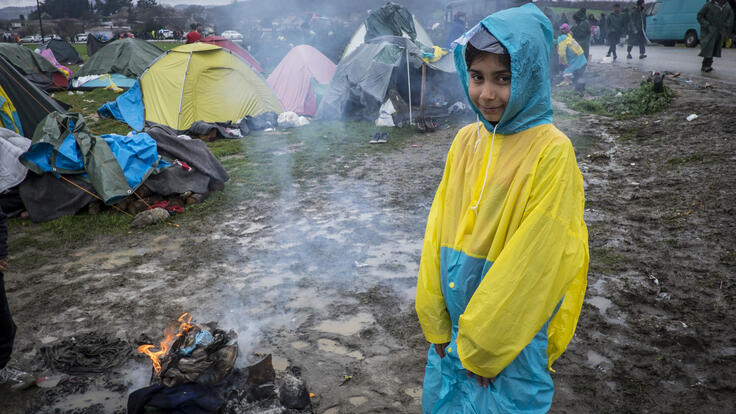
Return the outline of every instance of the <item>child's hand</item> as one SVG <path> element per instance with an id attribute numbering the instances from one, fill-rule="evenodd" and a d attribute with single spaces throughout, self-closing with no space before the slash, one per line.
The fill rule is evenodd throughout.
<path id="1" fill-rule="evenodd" d="M 0 259 L 0 271 L 2 271 L 6 270 L 8 259 L 7 257 Z"/>
<path id="2" fill-rule="evenodd" d="M 449 345 L 449 341 L 448 343 L 440 344 L 434 344 L 434 347 L 436 352 L 440 357 L 441 359 L 445 357 L 446 353 L 445 352 L 445 348 Z"/>
<path id="3" fill-rule="evenodd" d="M 482 377 L 471 372 L 472 371 L 466 370 L 466 375 L 470 378 L 475 377 L 477 380 L 479 385 L 484 388 L 487 388 L 491 382 L 495 382 L 495 377 L 490 378 Z"/>

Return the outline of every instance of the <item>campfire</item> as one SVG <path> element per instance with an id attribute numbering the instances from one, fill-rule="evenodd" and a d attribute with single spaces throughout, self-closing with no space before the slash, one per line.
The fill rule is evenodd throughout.
<path id="1" fill-rule="evenodd" d="M 164 330 L 164 338 L 160 343 L 158 350 L 151 344 L 145 344 L 138 347 L 138 352 L 151 357 L 153 370 L 151 383 L 161 383 L 169 387 L 185 383 L 216 384 L 221 381 L 231 372 L 238 354 L 237 339 L 237 334 L 233 331 L 226 332 L 218 328 L 215 322 L 204 324 L 192 323 L 192 314 L 184 313 L 171 325 Z"/>
<path id="2" fill-rule="evenodd" d="M 195 323 L 191 314 L 184 313 L 164 330 L 164 337 L 157 348 L 152 344 L 145 344 L 138 347 L 138 352 L 148 356 L 152 363 L 152 372 L 149 386 L 135 391 L 129 396 L 128 405 L 129 414 L 141 414 L 160 408 L 172 409 L 168 404 L 172 395 L 177 395 L 176 401 L 191 408 L 192 404 L 197 405 L 201 410 L 196 412 L 216 412 L 232 414 L 264 412 L 312 413 L 310 397 L 298 367 L 289 366 L 286 371 L 276 373 L 273 367 L 271 355 L 256 355 L 260 360 L 244 369 L 233 368 L 238 355 L 237 334 L 231 330 L 227 332 L 218 328 L 216 321 L 203 324 Z M 166 396 L 158 399 L 152 397 L 158 394 Z"/>

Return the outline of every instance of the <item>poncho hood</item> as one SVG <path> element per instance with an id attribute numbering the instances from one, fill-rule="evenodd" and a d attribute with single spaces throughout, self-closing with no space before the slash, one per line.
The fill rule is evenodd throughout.
<path id="1" fill-rule="evenodd" d="M 506 9 L 488 16 L 453 43 L 455 64 L 469 104 L 482 120 L 487 130 L 493 130 L 494 126 L 486 120 L 470 99 L 468 92 L 469 73 L 465 60 L 466 44 L 478 30 L 487 30 L 502 43 L 510 55 L 512 77 L 510 98 L 505 111 L 497 126 L 496 131 L 501 134 L 514 134 L 539 125 L 552 123 L 553 116 L 549 70 L 550 54 L 553 38 L 553 28 L 548 18 L 534 4 L 527 4 L 521 7 Z"/>

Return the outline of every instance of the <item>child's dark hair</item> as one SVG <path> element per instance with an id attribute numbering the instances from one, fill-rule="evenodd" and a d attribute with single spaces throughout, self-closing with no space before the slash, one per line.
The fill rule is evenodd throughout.
<path id="1" fill-rule="evenodd" d="M 466 67 L 470 68 L 474 60 L 486 54 L 491 54 L 491 53 L 480 50 L 474 47 L 469 41 L 466 46 L 465 57 Z M 506 54 L 499 55 L 501 58 L 503 63 L 506 67 L 510 68 L 510 56 L 507 52 Z"/>

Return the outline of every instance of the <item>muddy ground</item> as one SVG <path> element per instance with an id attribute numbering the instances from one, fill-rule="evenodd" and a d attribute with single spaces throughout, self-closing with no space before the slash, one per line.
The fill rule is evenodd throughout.
<path id="1" fill-rule="evenodd" d="M 277 371 L 292 365 L 300 367 L 310 390 L 315 413 L 419 413 L 426 346 L 413 311 L 413 295 L 425 220 L 455 130 L 450 128 L 409 138 L 393 152 L 346 161 L 345 172 L 312 177 L 291 177 L 288 168 L 273 168 L 282 188 L 280 192 L 254 192 L 241 182 L 230 182 L 249 195 L 243 202 L 196 220 L 183 220 L 179 228 L 164 226 L 120 236 L 98 235 L 84 248 L 57 248 L 41 261 L 27 260 L 40 252 L 36 248 L 19 246 L 24 234 L 11 234 L 11 265 L 5 277 L 10 304 L 19 328 L 13 362 L 40 375 L 50 373 L 40 356 L 40 348 L 87 332 L 125 340 L 133 347 L 145 339 L 158 341 L 165 326 L 183 312 L 191 312 L 197 321 L 218 320 L 222 326 L 239 331 L 242 366 L 253 352 L 272 352 Z M 575 338 L 555 367 L 556 394 L 552 413 L 632 413 L 679 412 L 724 413 L 736 406 L 736 313 L 734 308 L 736 251 L 736 224 L 734 220 L 736 193 L 736 85 L 716 83 L 706 89 L 703 77 L 667 81 L 678 94 L 667 111 L 624 121 L 557 108 L 555 123 L 573 139 L 586 185 L 586 220 L 589 226 L 591 260 L 588 292 Z M 33 388 L 17 394 L 1 388 L 2 413 L 123 412 L 128 392 L 145 385 L 151 368 L 147 358 L 131 354 L 126 363 L 103 374 L 77 376 L 74 387 L 45 389 Z M 637 86 L 643 74 L 610 66 L 592 65 L 588 85 Z M 281 167 L 294 163 L 288 146 L 275 156 Z M 684 120 L 692 112 L 700 116 L 693 122 Z M 344 160 L 336 155 L 332 171 Z"/>

